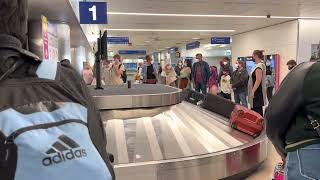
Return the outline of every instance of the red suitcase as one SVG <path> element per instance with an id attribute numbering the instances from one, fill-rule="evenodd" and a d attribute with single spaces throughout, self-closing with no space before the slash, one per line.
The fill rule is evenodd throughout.
<path id="1" fill-rule="evenodd" d="M 252 136 L 255 137 L 259 136 L 263 129 L 264 128 L 263 117 L 259 114 L 251 110 L 239 105 L 236 105 L 232 113 L 231 114 L 230 121 L 231 127 L 235 128 L 236 129 Z"/>

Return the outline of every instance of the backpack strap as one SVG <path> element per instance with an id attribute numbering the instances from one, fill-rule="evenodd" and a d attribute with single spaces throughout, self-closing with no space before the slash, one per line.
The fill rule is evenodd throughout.
<path id="1" fill-rule="evenodd" d="M 311 115 L 307 114 L 307 117 L 310 123 L 314 129 L 317 133 L 320 138 L 320 124 L 318 120 L 313 118 Z"/>
<path id="2" fill-rule="evenodd" d="M 38 78 L 53 80 L 56 80 L 57 75 L 58 67 L 59 62 L 48 60 L 43 60 L 40 65 L 39 65 L 37 70 L 36 73 L 38 76 Z"/>
<path id="3" fill-rule="evenodd" d="M 0 82 L 5 81 L 9 75 L 10 75 L 23 64 L 23 61 L 18 61 L 16 62 L 11 66 L 9 70 L 8 70 L 1 76 L 0 77 Z"/>

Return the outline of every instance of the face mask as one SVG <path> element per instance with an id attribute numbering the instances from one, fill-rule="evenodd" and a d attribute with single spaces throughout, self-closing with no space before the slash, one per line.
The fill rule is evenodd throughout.
<path id="1" fill-rule="evenodd" d="M 186 63 L 184 63 L 184 66 L 187 67 L 189 65 Z"/>
<path id="2" fill-rule="evenodd" d="M 179 63 L 179 66 L 182 66 L 182 63 Z"/>

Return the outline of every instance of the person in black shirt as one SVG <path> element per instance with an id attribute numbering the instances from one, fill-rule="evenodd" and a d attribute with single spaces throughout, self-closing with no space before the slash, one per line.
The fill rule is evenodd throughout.
<path id="1" fill-rule="evenodd" d="M 267 96 L 266 91 L 267 93 L 266 86 L 266 68 L 264 63 L 263 62 L 264 54 L 263 56 L 263 51 L 257 50 L 256 49 L 253 53 L 253 59 L 255 60 L 256 66 L 253 70 L 249 78 L 248 88 L 249 96 L 249 102 L 252 109 L 253 110 L 263 116 L 263 108 L 267 103 Z"/>
<path id="2" fill-rule="evenodd" d="M 247 99 L 248 91 L 248 80 L 249 76 L 247 70 L 245 69 L 245 65 L 243 61 L 238 60 L 236 64 L 236 71 L 233 72 L 231 79 L 232 88 L 234 92 L 235 103 L 240 104 L 246 107 L 248 107 Z"/>
<path id="3" fill-rule="evenodd" d="M 158 69 L 156 65 L 152 63 L 152 59 L 149 55 L 147 56 L 146 57 L 146 61 L 147 61 L 143 68 L 142 72 L 143 76 L 144 83 L 149 84 L 155 84 L 157 83 L 157 79 Z"/>

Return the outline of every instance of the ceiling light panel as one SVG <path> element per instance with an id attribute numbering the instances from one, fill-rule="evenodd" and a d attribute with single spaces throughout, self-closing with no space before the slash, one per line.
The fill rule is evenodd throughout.
<path id="1" fill-rule="evenodd" d="M 110 28 L 112 29 L 106 29 L 104 30 L 111 31 L 121 31 L 138 32 L 234 32 L 237 30 L 196 30 L 180 29 L 114 29 Z"/>
<path id="2" fill-rule="evenodd" d="M 266 16 L 252 16 L 234 15 L 223 15 L 205 14 L 171 14 L 153 13 L 136 13 L 118 12 L 108 12 L 108 15 L 119 15 L 136 16 L 158 16 L 175 17 L 207 17 L 224 18 L 259 18 L 266 18 Z"/>
<path id="3" fill-rule="evenodd" d="M 108 15 L 114 15 L 133 16 L 150 16 L 169 17 L 197 17 L 216 18 L 266 18 L 285 19 L 320 19 L 320 17 L 314 17 L 300 16 L 302 17 L 294 16 L 272 16 L 272 14 L 269 18 L 267 15 L 262 16 L 258 16 L 234 15 L 227 15 L 209 14 L 172 14 L 154 13 L 141 13 L 123 12 L 108 12 Z"/>

